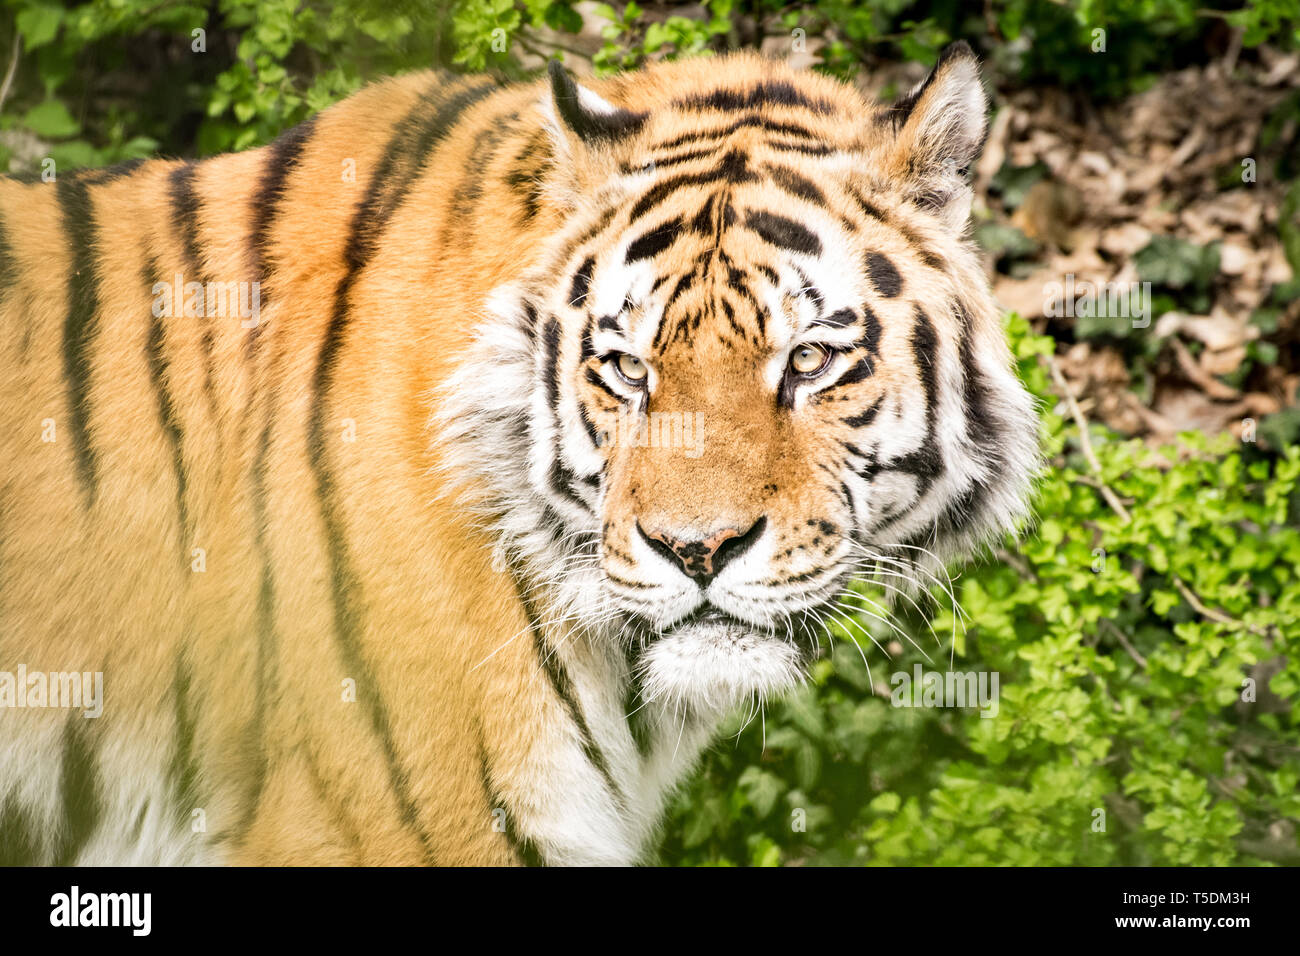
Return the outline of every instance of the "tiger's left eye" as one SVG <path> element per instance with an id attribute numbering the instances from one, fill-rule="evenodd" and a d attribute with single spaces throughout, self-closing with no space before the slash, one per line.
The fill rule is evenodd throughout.
<path id="1" fill-rule="evenodd" d="M 617 368 L 621 375 L 631 383 L 636 384 L 643 384 L 648 374 L 648 369 L 646 365 L 640 358 L 624 353 L 617 358 Z"/>
<path id="2" fill-rule="evenodd" d="M 795 349 L 791 356 L 790 366 L 793 371 L 803 375 L 813 375 L 824 370 L 830 361 L 831 351 L 821 346 L 813 345 L 804 345 Z"/>

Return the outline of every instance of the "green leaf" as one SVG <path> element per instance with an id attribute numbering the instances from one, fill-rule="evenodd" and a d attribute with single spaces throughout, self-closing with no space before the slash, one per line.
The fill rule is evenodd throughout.
<path id="1" fill-rule="evenodd" d="M 1204 289 L 1217 273 L 1219 266 L 1218 243 L 1212 243 L 1203 247 L 1179 238 L 1167 236 L 1157 236 L 1134 255 L 1133 262 L 1138 272 L 1140 280 L 1176 290 L 1191 288 Z"/>
<path id="2" fill-rule="evenodd" d="M 24 49 L 29 52 L 47 44 L 55 38 L 63 17 L 63 8 L 53 5 L 37 4 L 20 11 L 15 18 L 17 29 L 23 38 Z"/>
<path id="3" fill-rule="evenodd" d="M 1037 251 L 1039 245 L 1028 237 L 1019 229 L 1010 225 L 993 222 L 986 222 L 975 227 L 973 234 L 977 243 L 997 259 L 1016 259 L 1031 255 Z"/>
<path id="4" fill-rule="evenodd" d="M 555 30 L 576 34 L 582 30 L 582 16 L 574 10 L 570 3 L 557 1 L 549 4 L 545 11 L 544 18 L 546 25 Z"/>
<path id="5" fill-rule="evenodd" d="M 22 121 L 23 125 L 39 136 L 48 139 L 61 139 L 76 135 L 80 131 L 80 126 L 60 100 L 49 99 L 31 108 L 24 116 Z"/>
<path id="6" fill-rule="evenodd" d="M 885 792 L 877 796 L 870 801 L 868 805 L 871 810 L 877 813 L 891 815 L 897 813 L 901 804 L 901 800 L 898 794 L 891 792 Z"/>
<path id="7" fill-rule="evenodd" d="M 1040 161 L 1026 166 L 1014 166 L 1008 161 L 999 169 L 990 182 L 990 188 L 1001 195 L 1003 206 L 1012 211 L 1021 204 L 1030 188 L 1048 175 L 1048 167 Z"/>
<path id="8" fill-rule="evenodd" d="M 787 789 L 779 777 L 755 767 L 749 767 L 740 777 L 738 785 L 759 818 L 763 818 L 769 815 L 777 801 Z"/>

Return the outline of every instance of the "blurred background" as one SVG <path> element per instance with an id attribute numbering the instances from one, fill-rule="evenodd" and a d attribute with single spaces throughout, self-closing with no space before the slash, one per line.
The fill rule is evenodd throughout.
<path id="1" fill-rule="evenodd" d="M 886 101 L 921 79 L 945 43 L 964 37 L 982 58 L 994 108 L 986 150 L 975 171 L 974 229 L 1026 383 L 1040 396 L 1047 461 L 1032 525 L 908 603 L 864 581 L 861 600 L 890 608 L 888 626 L 866 612 L 834 626 L 807 687 L 757 714 L 741 715 L 678 797 L 658 858 L 670 864 L 1300 864 L 1300 580 L 1300 407 L 1300 0 L 1031 0 L 648 4 L 535 0 L 440 3 L 410 0 L 0 1 L 0 168 L 15 173 L 98 165 L 154 154 L 191 158 L 257 145 L 378 76 L 433 66 L 525 79 L 557 55 L 576 73 L 606 75 L 654 60 L 748 48 L 839 77 Z M 999 675 L 999 713 L 900 704 L 894 676 L 918 666 Z M 1079 296 L 1079 290 L 1123 290 L 1123 296 Z"/>

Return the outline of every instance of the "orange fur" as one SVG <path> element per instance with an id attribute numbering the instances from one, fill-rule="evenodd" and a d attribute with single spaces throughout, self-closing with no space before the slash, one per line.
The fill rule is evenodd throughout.
<path id="1" fill-rule="evenodd" d="M 516 585 L 492 556 L 493 536 L 451 491 L 434 425 L 440 391 L 475 348 L 476 320 L 490 293 L 545 265 L 555 238 L 600 212 L 603 183 L 649 146 L 719 126 L 717 110 L 654 110 L 700 91 L 780 80 L 830 107 L 800 118 L 828 148 L 856 158 L 844 179 L 866 192 L 913 181 L 917 146 L 897 145 L 879 108 L 834 81 L 743 56 L 672 64 L 589 86 L 612 104 L 652 112 L 647 128 L 629 144 L 588 148 L 570 133 L 547 131 L 548 94 L 543 82 L 493 89 L 490 81 L 415 74 L 370 86 L 272 146 L 189 164 L 154 159 L 122 174 L 61 174 L 56 183 L 0 181 L 0 230 L 11 254 L 0 314 L 0 667 L 105 673 L 104 716 L 82 728 L 102 806 L 129 807 L 132 782 L 169 794 L 195 859 L 260 864 L 502 864 L 521 860 L 501 826 L 500 802 L 528 806 L 539 773 L 536 740 L 573 734 L 529 637 L 529 614 Z M 663 358 L 658 408 L 702 411 L 731 428 L 699 462 L 607 450 L 610 510 L 651 523 L 751 525 L 763 512 L 782 516 L 785 547 L 807 542 L 798 525 L 823 505 L 813 487 L 824 431 L 803 432 L 713 340 Z M 946 293 L 923 257 L 949 241 L 937 220 L 882 198 L 883 215 L 854 240 L 887 253 L 908 275 L 909 296 L 881 305 L 882 322 L 907 322 L 914 304 Z M 260 282 L 261 314 L 256 330 L 229 316 L 152 318 L 153 282 Z M 64 711 L 0 711 L 0 742 L 56 753 L 70 731 Z M 904 340 L 886 340 L 878 374 L 854 398 L 921 386 Z M 96 860 L 95 839 L 60 826 L 41 855 L 52 862 Z M 741 265 L 765 257 L 758 239 L 736 235 L 724 246 Z M 443 105 L 460 104 L 423 159 L 417 144 Z M 941 281 L 984 286 L 972 263 L 955 259 Z M 731 147 L 762 159 L 762 130 L 739 130 Z M 983 303 L 972 310 L 980 335 L 997 340 L 996 313 Z M 618 405 L 579 380 L 573 387 L 606 416 Z M 828 222 L 861 215 L 843 193 L 824 211 Z M 791 154 L 787 163 L 824 182 L 822 161 Z M 609 545 L 626 552 L 632 523 L 617 521 Z M 711 239 L 676 251 L 674 263 L 711 251 Z M 94 287 L 93 316 L 76 297 L 85 280 Z M 798 111 L 776 104 L 763 112 L 778 121 Z M 712 309 L 708 287 L 684 304 Z M 78 429 L 73 401 L 84 393 L 85 427 Z M 44 420 L 53 419 L 58 439 L 41 441 Z M 944 349 L 955 349 L 955 332 L 940 328 Z M 190 205 L 176 190 L 188 176 Z M 200 808 L 206 831 L 190 826 Z"/>

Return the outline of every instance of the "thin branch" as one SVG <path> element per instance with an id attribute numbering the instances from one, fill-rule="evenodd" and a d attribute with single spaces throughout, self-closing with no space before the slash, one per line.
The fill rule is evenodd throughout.
<path id="1" fill-rule="evenodd" d="M 525 38 L 525 34 L 521 31 L 515 34 L 514 40 L 526 51 L 545 60 L 551 59 L 556 51 L 572 54 L 590 63 L 593 59 L 593 54 L 557 42 L 539 40 L 535 43 Z M 549 52 L 541 47 L 541 43 L 550 48 Z"/>
<path id="2" fill-rule="evenodd" d="M 1243 628 L 1261 636 L 1268 636 L 1268 629 L 1251 625 L 1232 617 L 1224 612 L 1206 606 L 1189 586 L 1175 575 L 1172 579 L 1176 587 L 1188 603 L 1196 612 L 1209 620 L 1229 626 Z"/>
<path id="3" fill-rule="evenodd" d="M 12 52 L 9 65 L 3 81 L 0 85 L 0 109 L 2 109 L 9 95 L 19 62 L 21 49 L 21 36 L 15 24 L 15 32 Z"/>
<path id="4" fill-rule="evenodd" d="M 1054 355 L 1046 358 L 1053 379 L 1069 410 L 1078 428 L 1081 449 L 1092 471 L 1099 477 L 1098 490 L 1111 508 L 1120 518 L 1123 524 L 1131 523 L 1131 516 L 1115 493 L 1100 479 L 1102 468 L 1090 441 L 1088 421 L 1083 414 L 1073 393 L 1061 372 Z"/>
<path id="5" fill-rule="evenodd" d="M 997 548 L 994 553 L 999 560 L 1013 568 L 1023 578 L 1027 580 L 1038 580 L 1032 568 L 1020 556 L 1013 553 L 1004 548 Z"/>
<path id="6" fill-rule="evenodd" d="M 1136 649 L 1121 630 L 1107 618 L 1101 618 L 1100 623 L 1107 627 L 1124 649 L 1143 671 L 1147 668 L 1147 661 Z"/>

